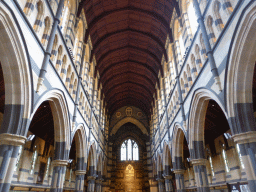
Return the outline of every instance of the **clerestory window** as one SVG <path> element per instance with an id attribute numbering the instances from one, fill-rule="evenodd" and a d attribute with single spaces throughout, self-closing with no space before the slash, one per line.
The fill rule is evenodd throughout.
<path id="1" fill-rule="evenodd" d="M 122 161 L 139 160 L 139 151 L 138 144 L 133 140 L 130 139 L 126 140 L 122 143 L 120 152 L 121 160 Z"/>

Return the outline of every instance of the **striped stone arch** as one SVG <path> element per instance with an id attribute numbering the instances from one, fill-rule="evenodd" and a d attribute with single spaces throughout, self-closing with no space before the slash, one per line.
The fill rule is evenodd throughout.
<path id="1" fill-rule="evenodd" d="M 0 133 L 8 133 L 22 135 L 24 136 L 26 128 L 28 121 L 29 114 L 31 113 L 32 97 L 32 89 L 33 85 L 32 82 L 31 69 L 29 63 L 29 59 L 27 49 L 24 38 L 17 20 L 13 17 L 11 12 L 9 10 L 4 4 L 0 2 L 0 62 L 2 67 L 5 85 L 5 107 L 2 125 L 0 129 Z"/>
<path id="2" fill-rule="evenodd" d="M 157 173 L 158 177 L 162 177 L 163 169 L 163 161 L 161 157 L 161 155 L 159 152 L 156 157 L 157 157 Z"/>
<path id="3" fill-rule="evenodd" d="M 228 62 L 228 66 L 226 72 L 226 81 L 225 85 L 227 106 L 227 112 L 229 116 L 229 121 L 231 124 L 231 131 L 233 131 L 233 134 L 237 134 L 256 130 L 255 117 L 254 117 L 252 92 L 253 80 L 253 75 L 255 63 L 256 43 L 256 39 L 255 35 L 256 31 L 255 27 L 256 23 L 256 2 L 250 2 L 245 11 L 243 11 L 239 19 L 234 33 L 229 52 L 230 53 Z"/>
<path id="4" fill-rule="evenodd" d="M 107 170 L 108 164 L 107 166 L 108 162 L 108 160 L 109 159 L 105 158 L 103 160 L 103 172 L 102 173 L 103 177 L 107 178 L 108 174 L 107 176 L 108 172 L 107 174 Z"/>
<path id="5" fill-rule="evenodd" d="M 71 145 L 70 140 L 70 128 L 71 130 L 69 112 L 67 102 L 63 92 L 57 89 L 53 89 L 49 91 L 44 93 L 38 100 L 34 106 L 34 108 L 33 112 L 30 117 L 30 121 L 31 121 L 35 113 L 41 104 L 45 101 L 49 101 L 49 102 L 52 112 L 54 124 L 54 132 L 55 158 L 53 159 L 59 159 L 64 160 L 68 159 L 68 156 Z"/>
<path id="6" fill-rule="evenodd" d="M 153 158 L 152 161 L 152 175 L 153 179 L 155 179 L 157 175 L 157 162 L 156 158 Z"/>
<path id="7" fill-rule="evenodd" d="M 74 132 L 73 138 L 70 141 L 75 140 L 76 147 L 76 151 L 77 167 L 78 170 L 86 170 L 87 160 L 87 155 L 86 151 L 87 147 L 87 138 L 85 130 L 85 126 L 84 128 L 83 124 L 79 124 L 81 125 L 78 125 Z"/>
<path id="8" fill-rule="evenodd" d="M 88 176 L 94 176 L 96 173 L 96 167 L 97 157 L 96 144 L 94 140 L 93 142 L 90 146 L 88 152 L 88 158 L 87 162 L 88 168 L 90 170 L 86 170 L 88 171 Z"/>
<path id="9" fill-rule="evenodd" d="M 96 171 L 97 169 L 97 174 L 99 178 L 102 178 L 103 172 L 103 154 L 104 153 L 100 152 L 97 159 L 97 167 Z"/>
<path id="10" fill-rule="evenodd" d="M 116 133 L 121 126 L 129 122 L 132 123 L 138 127 L 142 132 L 144 134 L 148 135 L 148 132 L 146 128 L 143 123 L 142 123 L 138 120 L 132 117 L 126 117 L 116 123 L 112 129 L 110 135 L 111 136 Z"/>
<path id="11" fill-rule="evenodd" d="M 173 168 L 176 169 L 183 169 L 184 167 L 182 161 L 183 163 L 183 146 L 184 138 L 186 137 L 184 131 L 181 126 L 182 125 L 176 124 L 174 127 L 173 137 L 172 142 L 172 158 Z"/>
<path id="12" fill-rule="evenodd" d="M 166 175 L 169 175 L 170 174 L 170 170 L 172 166 L 171 150 L 171 149 L 167 141 L 164 142 L 163 153 L 163 170 Z"/>
<path id="13" fill-rule="evenodd" d="M 205 158 L 204 149 L 204 133 L 205 117 L 208 105 L 209 100 L 213 100 L 219 105 L 226 117 L 227 119 L 227 115 L 224 106 L 218 97 L 215 93 L 207 89 L 199 89 L 194 92 L 194 93 L 190 107 L 189 117 L 188 121 L 188 125 L 189 135 L 188 142 L 190 153 L 192 159 L 198 159 Z"/>

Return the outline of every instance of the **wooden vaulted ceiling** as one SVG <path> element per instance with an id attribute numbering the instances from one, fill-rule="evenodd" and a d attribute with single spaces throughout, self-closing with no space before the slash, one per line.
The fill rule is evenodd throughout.
<path id="1" fill-rule="evenodd" d="M 147 114 L 150 114 L 151 101 L 152 103 L 159 71 L 162 71 L 161 64 L 162 56 L 166 56 L 165 45 L 167 34 L 171 35 L 170 22 L 174 8 L 178 6 L 176 0 L 88 0 L 83 2 L 83 6 L 86 15 L 88 26 L 87 33 L 90 34 L 93 46 L 93 54 L 95 55 L 97 64 L 96 69 L 100 74 L 100 83 L 102 83 L 103 91 L 110 115 L 116 110 L 127 105 L 131 105 L 139 108 Z"/>

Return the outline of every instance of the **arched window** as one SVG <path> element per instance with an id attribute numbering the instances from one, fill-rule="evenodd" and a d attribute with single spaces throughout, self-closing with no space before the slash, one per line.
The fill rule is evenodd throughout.
<path id="1" fill-rule="evenodd" d="M 50 167 L 51 158 L 49 157 L 48 157 L 45 171 L 45 176 L 44 180 L 48 180 L 49 173 Z"/>
<path id="2" fill-rule="evenodd" d="M 49 38 L 51 25 L 51 22 L 49 17 L 46 17 L 44 21 L 44 30 L 41 42 L 43 45 L 44 47 L 47 43 Z"/>
<path id="3" fill-rule="evenodd" d="M 200 38 L 201 50 L 201 54 L 204 60 L 208 59 L 207 58 L 206 52 L 206 48 L 204 42 L 204 40 L 202 34 L 200 34 Z"/>
<path id="4" fill-rule="evenodd" d="M 188 12 L 188 16 L 190 24 L 190 25 L 192 32 L 193 36 L 196 32 L 198 27 L 197 17 L 195 11 L 195 9 L 193 5 L 193 4 L 192 0 L 189 5 L 187 10 Z"/>
<path id="5" fill-rule="evenodd" d="M 195 49 L 196 60 L 196 64 L 198 71 L 199 72 L 202 67 L 202 63 L 201 58 L 199 52 L 200 54 L 200 49 L 198 44 L 196 44 Z"/>
<path id="6" fill-rule="evenodd" d="M 225 146 L 226 145 L 222 144 L 222 149 L 221 150 L 224 163 L 226 172 L 227 173 L 231 172 L 230 171 L 229 163 L 228 160 L 225 148 Z"/>
<path id="7" fill-rule="evenodd" d="M 129 139 L 127 140 L 126 140 L 122 143 L 120 152 L 121 160 L 122 161 L 126 161 L 135 160 L 135 161 L 139 160 L 139 151 L 138 144 L 133 140 Z"/>
<path id="8" fill-rule="evenodd" d="M 35 150 L 32 156 L 31 164 L 30 173 L 31 175 L 35 173 L 34 172 L 35 167 L 38 154 L 37 149 L 36 151 L 36 147 L 35 145 Z"/>
<path id="9" fill-rule="evenodd" d="M 63 34 L 65 34 L 66 28 L 67 25 L 70 12 L 70 4 L 68 0 L 66 0 L 64 6 L 62 13 L 60 24 L 60 27 Z"/>
<path id="10" fill-rule="evenodd" d="M 42 22 L 44 11 L 44 9 L 42 1 L 38 1 L 37 5 L 36 3 L 37 14 L 35 22 L 33 27 L 35 31 L 36 32 L 40 31 L 39 30 L 42 26 Z"/>
<path id="11" fill-rule="evenodd" d="M 241 167 L 241 169 L 245 169 L 245 166 L 243 162 L 242 157 L 241 151 L 239 145 L 240 144 L 236 144 L 236 148 L 238 155 Z"/>
<path id="12" fill-rule="evenodd" d="M 18 171 L 18 170 L 20 166 L 21 155 L 23 151 L 23 146 L 20 146 L 19 149 L 17 158 L 16 163 L 15 170 L 13 171 Z"/>
<path id="13" fill-rule="evenodd" d="M 213 20 L 211 16 L 208 16 L 207 21 L 208 33 L 210 34 L 208 34 L 211 45 L 213 46 L 216 41 L 216 39 L 213 29 Z"/>
<path id="14" fill-rule="evenodd" d="M 223 9 L 225 10 L 228 15 L 229 15 L 233 12 L 233 8 L 229 0 L 222 0 L 223 5 Z"/>
<path id="15" fill-rule="evenodd" d="M 220 15 L 220 11 L 221 5 L 219 1 L 215 1 L 214 4 L 213 11 L 215 18 L 215 24 L 217 27 L 219 31 L 223 31 L 221 30 L 225 27 L 224 26 L 222 19 Z"/>

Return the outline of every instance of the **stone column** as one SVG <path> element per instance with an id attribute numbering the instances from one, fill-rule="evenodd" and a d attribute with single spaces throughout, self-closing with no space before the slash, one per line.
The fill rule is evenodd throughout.
<path id="1" fill-rule="evenodd" d="M 256 156 L 255 158 L 256 152 L 256 131 L 249 131 L 251 132 L 240 133 L 233 136 L 234 142 L 238 144 L 239 144 L 240 152 L 241 152 L 242 160 L 245 165 L 245 169 L 247 177 L 248 184 L 250 191 L 256 191 Z"/>
<path id="2" fill-rule="evenodd" d="M 89 176 L 87 177 L 88 181 L 88 185 L 87 192 L 94 192 L 95 186 L 95 181 L 96 177 L 94 176 Z"/>
<path id="3" fill-rule="evenodd" d="M 99 179 L 98 179 L 94 182 L 96 182 L 96 192 L 101 192 L 102 190 L 102 185 L 103 179 L 101 178 Z"/>
<path id="4" fill-rule="evenodd" d="M 158 185 L 158 192 L 164 192 L 165 191 L 164 188 L 164 179 L 160 178 L 157 179 Z"/>
<path id="5" fill-rule="evenodd" d="M 175 170 L 174 170 L 176 182 L 177 192 L 183 192 L 187 191 L 185 189 L 184 178 L 184 174 L 185 170 L 181 169 L 177 169 Z"/>
<path id="6" fill-rule="evenodd" d="M 63 190 L 63 186 L 65 178 L 66 166 L 68 165 L 68 161 L 66 160 L 54 160 L 52 163 L 53 167 L 52 182 L 50 191 L 53 192 L 62 192 Z"/>
<path id="7" fill-rule="evenodd" d="M 165 191 L 168 192 L 173 192 L 172 180 L 171 182 L 172 178 L 172 176 L 170 175 L 166 175 L 165 177 L 164 175 L 165 181 Z"/>
<path id="8" fill-rule="evenodd" d="M 149 179 L 150 192 L 158 192 L 157 186 L 157 182 L 152 178 L 153 179 Z"/>
<path id="9" fill-rule="evenodd" d="M 14 171 L 16 164 L 17 156 L 18 158 L 19 147 L 25 143 L 26 139 L 27 138 L 19 135 L 4 133 L 0 135 L 0 191 L 3 192 L 8 192 L 10 187 L 11 181 Z"/>
<path id="10" fill-rule="evenodd" d="M 86 173 L 86 170 L 77 170 L 76 172 L 75 170 L 76 178 L 75 192 L 83 192 L 84 188 L 84 177 Z"/>
<path id="11" fill-rule="evenodd" d="M 210 192 L 210 190 L 208 180 L 206 167 L 207 159 L 194 159 L 190 162 L 192 162 L 194 169 L 196 180 L 198 192 Z"/>

